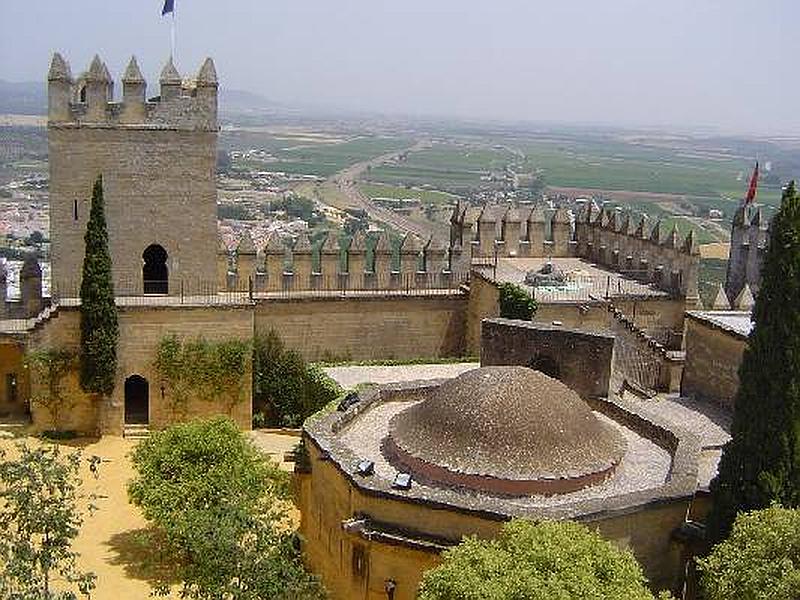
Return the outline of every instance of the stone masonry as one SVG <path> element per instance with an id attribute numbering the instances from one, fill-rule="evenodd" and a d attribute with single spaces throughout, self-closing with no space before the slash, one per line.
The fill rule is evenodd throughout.
<path id="1" fill-rule="evenodd" d="M 113 102 L 113 83 L 105 64 L 96 56 L 87 72 L 74 80 L 67 62 L 58 54 L 54 54 L 48 77 L 49 116 L 50 198 L 53 284 L 61 297 L 77 295 L 84 251 L 84 240 L 93 183 L 98 176 L 103 175 L 106 216 L 117 296 L 143 293 L 144 251 L 154 244 L 164 249 L 169 294 L 179 294 L 182 282 L 189 282 L 194 289 L 216 290 L 216 210 L 217 78 L 213 62 L 208 58 L 193 81 L 183 81 L 170 59 L 160 77 L 160 96 L 146 100 L 146 84 L 133 57 L 122 79 L 122 102 Z"/>

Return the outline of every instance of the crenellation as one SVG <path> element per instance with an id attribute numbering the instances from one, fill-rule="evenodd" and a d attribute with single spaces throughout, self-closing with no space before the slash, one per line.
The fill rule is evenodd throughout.
<path id="1" fill-rule="evenodd" d="M 293 275 L 292 284 L 296 289 L 309 289 L 311 282 L 313 254 L 313 250 L 310 238 L 305 232 L 298 236 L 291 250 L 291 271 Z"/>
<path id="2" fill-rule="evenodd" d="M 184 81 L 170 57 L 162 71 L 160 81 L 160 95 L 146 100 L 147 85 L 135 57 L 131 58 L 122 77 L 122 102 L 114 102 L 114 82 L 104 62 L 96 55 L 87 71 L 73 80 L 68 63 L 60 54 L 54 53 L 48 76 L 49 121 L 51 126 L 58 124 L 65 127 L 131 127 L 209 131 L 217 131 L 218 95 L 218 79 L 213 61 L 209 57 L 205 60 L 194 80 Z"/>
<path id="3" fill-rule="evenodd" d="M 757 295 L 761 280 L 761 271 L 769 235 L 769 225 L 763 215 L 761 207 L 748 204 L 744 204 L 737 209 L 732 220 L 730 248 L 725 287 L 726 294 L 729 299 L 734 299 L 738 297 L 746 285 L 750 291 L 753 296 Z"/>
<path id="4" fill-rule="evenodd" d="M 699 250 L 692 231 L 683 240 L 676 226 L 664 235 L 661 220 L 650 227 L 647 215 L 636 217 L 629 211 L 610 210 L 606 207 L 599 208 L 593 203 L 584 204 L 575 218 L 567 208 L 557 208 L 550 220 L 551 240 L 546 237 L 547 225 L 544 207 L 537 203 L 526 214 L 506 205 L 486 206 L 480 208 L 478 240 L 471 243 L 473 251 L 471 257 L 462 259 L 453 258 L 462 251 L 451 244 L 451 263 L 453 269 L 463 261 L 466 269 L 472 260 L 499 257 L 580 257 L 629 275 L 644 282 L 654 282 L 668 292 L 683 295 L 695 302 L 697 296 L 697 281 Z M 463 229 L 463 221 L 455 216 L 464 212 L 453 211 L 451 239 L 458 239 Z M 495 232 L 497 214 L 503 214 L 501 239 L 495 239 L 487 252 L 487 245 Z M 527 227 L 517 229 L 514 225 L 517 219 L 527 223 Z"/>
<path id="5" fill-rule="evenodd" d="M 115 288 L 130 295 L 144 292 L 144 254 L 149 248 L 159 264 L 156 275 L 169 294 L 178 294 L 185 283 L 194 289 L 215 289 L 224 283 L 216 243 L 216 161 L 217 157 L 216 86 L 212 62 L 203 65 L 203 94 L 180 82 L 176 70 L 167 68 L 165 84 L 179 87 L 177 95 L 146 101 L 146 83 L 135 58 L 131 58 L 123 75 L 121 103 L 113 101 L 113 79 L 99 55 L 94 57 L 88 70 L 73 81 L 68 63 L 60 54 L 54 54 L 48 75 L 48 123 L 53 287 L 57 290 L 74 290 L 83 258 L 83 240 L 93 183 L 99 175 L 104 175 L 104 195 Z"/>
<path id="6" fill-rule="evenodd" d="M 339 238 L 335 232 L 329 232 L 325 240 L 320 249 L 320 274 L 328 279 L 339 276 L 341 268 L 340 263 L 341 251 Z"/>
<path id="7" fill-rule="evenodd" d="M 400 250 L 400 273 L 405 274 L 413 274 L 421 271 L 421 257 L 423 250 L 423 246 L 418 237 L 413 234 L 409 233 L 403 240 Z"/>
<path id="8" fill-rule="evenodd" d="M 237 283 L 236 288 L 241 291 L 254 284 L 256 278 L 257 264 L 257 251 L 255 246 L 249 233 L 245 232 L 242 236 L 236 249 L 236 265 Z"/>
<path id="9" fill-rule="evenodd" d="M 267 241 L 264 250 L 266 276 L 268 289 L 275 290 L 282 289 L 284 277 L 286 256 L 286 247 L 281 237 L 274 233 Z"/>

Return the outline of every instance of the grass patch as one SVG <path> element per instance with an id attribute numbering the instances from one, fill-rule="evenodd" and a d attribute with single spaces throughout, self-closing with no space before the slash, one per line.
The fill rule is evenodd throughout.
<path id="1" fill-rule="evenodd" d="M 360 183 L 359 187 L 363 193 L 372 199 L 377 198 L 408 199 L 418 199 L 424 203 L 429 204 L 451 204 L 459 198 L 459 196 L 446 192 L 405 187 L 371 183 Z"/>

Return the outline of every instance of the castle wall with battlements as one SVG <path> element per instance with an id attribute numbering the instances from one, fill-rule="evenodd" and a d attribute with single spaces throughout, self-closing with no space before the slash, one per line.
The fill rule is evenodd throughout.
<path id="1" fill-rule="evenodd" d="M 508 257 L 579 257 L 656 286 L 694 302 L 698 297 L 697 282 L 700 256 L 693 230 L 683 239 L 675 228 L 666 232 L 659 221 L 652 225 L 645 215 L 635 219 L 631 214 L 597 208 L 593 203 L 588 203 L 574 217 L 565 209 L 559 208 L 548 219 L 543 207 L 539 205 L 524 209 L 503 205 L 488 205 L 481 207 L 456 207 L 451 220 L 451 245 L 463 256 L 462 263 L 481 262 Z"/>
<path id="2" fill-rule="evenodd" d="M 761 282 L 761 270 L 769 238 L 769 225 L 764 217 L 760 208 L 752 205 L 742 205 L 736 212 L 733 219 L 731 230 L 731 241 L 725 287 L 725 292 L 728 301 L 731 305 L 735 304 L 746 285 L 754 298 L 758 294 Z"/>
<path id="3" fill-rule="evenodd" d="M 53 286 L 61 296 L 74 296 L 79 288 L 86 230 L 93 184 L 98 175 L 103 177 L 105 210 L 115 286 L 124 294 L 142 294 L 144 253 L 150 245 L 160 246 L 167 254 L 168 293 L 177 294 L 182 280 L 215 291 L 217 282 L 216 245 L 217 236 L 216 215 L 217 85 L 213 62 L 207 60 L 194 82 L 184 82 L 170 60 L 160 81 L 160 96 L 146 101 L 146 85 L 133 58 L 123 78 L 123 101 L 113 102 L 113 83 L 104 64 L 96 57 L 87 73 L 74 80 L 66 62 L 56 54 L 48 78 L 49 106 L 48 130 L 50 170 L 50 206 Z"/>

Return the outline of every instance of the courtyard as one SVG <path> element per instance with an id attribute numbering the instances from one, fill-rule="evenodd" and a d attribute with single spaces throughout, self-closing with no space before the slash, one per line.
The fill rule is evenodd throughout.
<path id="1" fill-rule="evenodd" d="M 91 516 L 87 515 L 73 548 L 80 556 L 78 563 L 79 569 L 93 572 L 97 577 L 93 598 L 143 599 L 150 596 L 152 584 L 172 580 L 169 565 L 159 563 L 152 555 L 147 535 L 151 532 L 139 509 L 128 502 L 126 484 L 135 475 L 129 456 L 137 441 L 112 435 L 96 439 L 79 439 L 58 443 L 64 451 L 82 450 L 85 458 L 97 455 L 101 460 L 96 480 L 90 473 L 85 463 L 82 470 L 83 491 L 88 495 L 95 494 L 97 509 Z M 287 471 L 292 471 L 293 465 L 284 461 L 286 453 L 292 450 L 299 439 L 291 435 L 260 432 L 254 432 L 250 434 L 256 446 Z M 37 438 L 24 436 L 12 437 L 0 437 L 0 451 L 13 455 L 16 443 L 23 442 L 32 445 L 43 443 Z M 296 521 L 300 513 L 292 511 Z M 175 592 L 169 598 L 179 598 Z"/>

